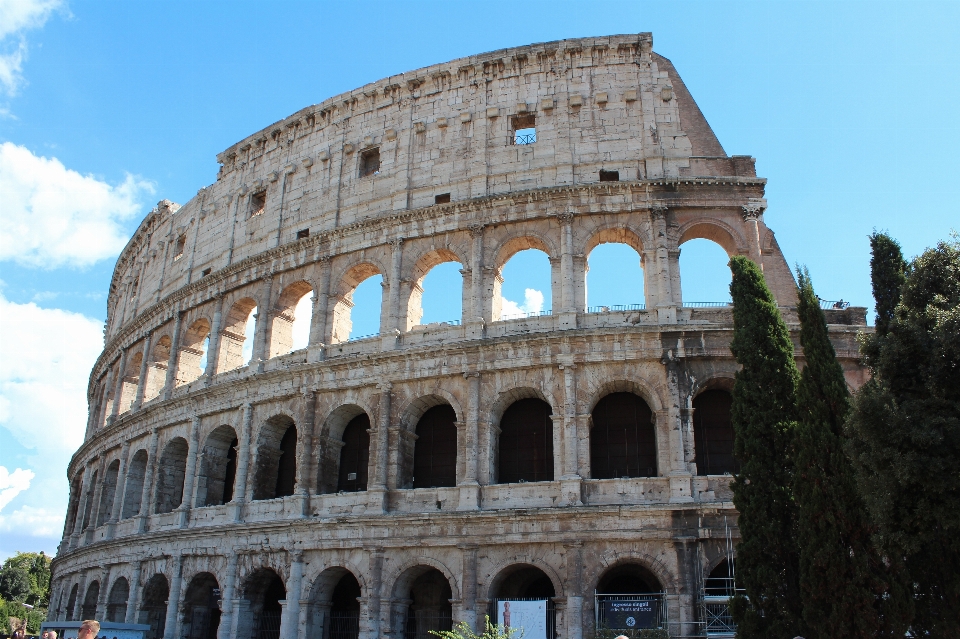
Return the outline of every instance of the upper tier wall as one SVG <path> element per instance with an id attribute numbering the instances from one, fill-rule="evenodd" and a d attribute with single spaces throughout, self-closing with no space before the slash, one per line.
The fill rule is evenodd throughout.
<path id="1" fill-rule="evenodd" d="M 111 285 L 106 336 L 112 337 L 143 308 L 204 275 L 293 240 L 304 230 L 314 235 L 358 222 L 432 205 L 437 195 L 448 194 L 453 202 L 541 188 L 599 182 L 599 170 L 617 171 L 621 180 L 700 176 L 756 176 L 752 158 L 727 156 L 670 62 L 652 52 L 652 34 L 627 35 L 558 41 L 483 54 L 387 78 L 307 108 L 252 135 L 221 153 L 218 180 L 182 207 L 165 202 L 149 214 L 119 258 Z M 535 144 L 514 145 L 513 131 L 532 120 L 537 131 Z M 360 177 L 364 153 L 376 149 L 379 154 L 379 172 Z"/>

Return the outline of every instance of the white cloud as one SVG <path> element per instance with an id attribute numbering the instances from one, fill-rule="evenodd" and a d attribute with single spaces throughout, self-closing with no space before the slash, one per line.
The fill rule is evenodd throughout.
<path id="1" fill-rule="evenodd" d="M 124 182 L 113 185 L 68 169 L 57 159 L 37 156 L 24 147 L 6 142 L 0 145 L 0 191 L 3 195 L 3 214 L 0 218 L 0 260 L 12 260 L 27 266 L 50 268 L 62 266 L 86 266 L 119 253 L 129 238 L 122 224 L 141 211 L 141 196 L 153 192 L 152 184 L 128 174 Z"/>
<path id="2" fill-rule="evenodd" d="M 514 318 L 527 313 L 541 312 L 543 310 L 544 298 L 544 294 L 540 291 L 536 289 L 526 288 L 524 294 L 524 302 L 520 304 L 503 297 L 501 311 L 501 319 L 505 319 Z"/>
<path id="3" fill-rule="evenodd" d="M 23 81 L 22 67 L 27 51 L 27 43 L 21 32 L 42 27 L 53 12 L 63 8 L 64 4 L 62 0 L 0 0 L 0 89 L 8 95 L 15 95 Z"/>
<path id="4" fill-rule="evenodd" d="M 0 374 L 0 426 L 30 452 L 26 458 L 29 469 L 6 474 L 7 481 L 21 490 L 1 500 L 5 506 L 16 498 L 14 513 L 0 515 L 0 532 L 29 530 L 32 536 L 50 536 L 55 547 L 67 506 L 69 490 L 65 470 L 72 454 L 82 442 L 86 425 L 87 413 L 86 391 L 89 372 L 103 345 L 102 322 L 81 315 L 57 309 L 43 309 L 32 303 L 22 304 L 10 302 L 0 293 Z M 22 458 L 12 460 L 9 451 L 0 448 L 0 463 L 8 468 L 23 463 Z M 23 485 L 27 472 L 31 481 Z"/>
<path id="5" fill-rule="evenodd" d="M 28 489 L 35 475 L 32 471 L 19 468 L 10 473 L 6 467 L 0 465 L 0 511 L 16 497 L 20 493 Z"/>

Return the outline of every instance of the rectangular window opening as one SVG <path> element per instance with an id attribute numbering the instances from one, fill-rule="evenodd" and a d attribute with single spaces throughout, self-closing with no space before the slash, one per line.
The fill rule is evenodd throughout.
<path id="1" fill-rule="evenodd" d="M 178 238 L 176 242 L 173 259 L 176 261 L 182 257 L 185 249 L 186 238 L 185 234 L 181 234 Z"/>
<path id="2" fill-rule="evenodd" d="M 296 236 L 297 240 L 302 239 L 309 237 L 309 233 L 310 235 L 309 229 L 303 229 L 298 231 L 297 230 Z"/>
<path id="3" fill-rule="evenodd" d="M 212 269 L 211 268 L 207 268 L 202 270 L 201 277 L 205 277 L 209 275 L 211 273 Z"/>
<path id="4" fill-rule="evenodd" d="M 266 190 L 262 190 L 251 195 L 250 204 L 250 211 L 251 217 L 262 214 L 264 212 L 266 200 Z"/>
<path id="5" fill-rule="evenodd" d="M 600 170 L 599 173 L 601 182 L 618 182 L 620 178 L 619 177 L 619 171 L 614 171 Z"/>
<path id="6" fill-rule="evenodd" d="M 362 152 L 360 156 L 360 178 L 378 174 L 380 170 L 380 156 L 379 147 L 375 147 Z"/>
<path id="7" fill-rule="evenodd" d="M 443 194 L 439 194 L 435 196 L 435 204 L 439 204 L 448 203 L 451 201 L 451 193 L 445 193 Z"/>
<path id="8" fill-rule="evenodd" d="M 521 145 L 532 144 L 536 142 L 536 126 L 535 121 L 536 115 L 533 113 L 527 113 L 513 116 L 511 120 L 511 127 L 514 132 L 512 137 L 514 144 Z"/>

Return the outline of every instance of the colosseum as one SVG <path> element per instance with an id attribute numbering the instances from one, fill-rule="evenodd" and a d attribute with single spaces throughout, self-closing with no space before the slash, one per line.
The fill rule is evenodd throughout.
<path id="1" fill-rule="evenodd" d="M 146 216 L 118 259 L 110 286 L 104 348 L 89 377 L 87 436 L 67 468 L 71 492 L 63 538 L 53 568 L 50 620 L 96 619 L 149 625 L 148 638 L 426 639 L 460 621 L 481 628 L 485 617 L 523 627 L 525 639 L 588 639 L 611 629 L 662 627 L 673 637 L 731 636 L 725 606 L 738 534 L 730 484 L 735 467 L 729 411 L 733 374 L 731 307 L 681 298 L 679 255 L 684 242 L 702 238 L 758 262 L 796 338 L 796 291 L 790 269 L 764 219 L 766 179 L 757 177 L 753 157 L 727 155 L 670 61 L 652 52 L 651 33 L 539 43 L 470 57 L 393 76 L 308 107 L 241 140 L 218 155 L 218 178 L 183 206 L 164 200 Z M 605 242 L 634 248 L 643 267 L 643 298 L 629 307 L 587 307 L 586 276 L 590 252 Z M 547 254 L 552 280 L 545 311 L 515 317 L 504 313 L 502 268 L 515 254 L 530 248 Z M 445 262 L 460 263 L 463 315 L 448 322 L 421 324 L 424 277 Z M 854 336 L 865 323 L 865 308 L 827 310 L 831 334 L 852 388 L 862 383 Z M 379 334 L 352 337 L 353 292 L 364 280 L 382 277 Z M 297 319 L 310 328 L 303 344 L 294 339 Z"/>

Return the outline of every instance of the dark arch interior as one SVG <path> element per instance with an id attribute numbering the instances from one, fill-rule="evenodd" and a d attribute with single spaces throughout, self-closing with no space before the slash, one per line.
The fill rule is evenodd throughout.
<path id="1" fill-rule="evenodd" d="M 733 474 L 739 472 L 739 464 L 734 456 L 734 432 L 731 417 L 732 397 L 727 391 L 715 389 L 702 392 L 693 399 L 694 417 L 694 434 L 697 470 L 699 475 L 721 475 L 727 473 Z"/>
<path id="2" fill-rule="evenodd" d="M 82 607 L 81 615 L 83 619 L 93 619 L 96 615 L 97 602 L 99 597 L 100 589 L 100 585 L 98 581 L 94 581 L 88 585 Z"/>
<path id="3" fill-rule="evenodd" d="M 128 467 L 122 505 L 121 520 L 138 515 L 141 507 L 143 486 L 148 458 L 147 450 L 139 449 L 134 455 Z"/>
<path id="4" fill-rule="evenodd" d="M 268 420 L 264 425 L 260 434 L 257 449 L 257 462 L 253 496 L 254 500 L 267 500 L 292 495 L 295 487 L 296 472 L 297 430 L 292 418 L 280 414 Z"/>
<path id="5" fill-rule="evenodd" d="M 603 397 L 593 409 L 590 443 L 591 449 L 591 477 L 595 479 L 605 479 L 625 477 L 648 477 L 657 475 L 656 442 L 651 410 L 642 398 L 630 392 L 616 392 Z"/>
<path id="6" fill-rule="evenodd" d="M 107 468 L 102 485 L 101 491 L 101 496 L 96 523 L 96 526 L 100 526 L 106 523 L 111 516 L 116 493 L 120 460 L 116 459 Z"/>
<path id="7" fill-rule="evenodd" d="M 191 579 L 184 598 L 183 609 L 183 632 L 182 636 L 186 639 L 216 639 L 220 621 L 221 612 L 218 606 L 219 590 L 219 585 L 215 577 L 209 573 L 200 573 Z"/>
<path id="8" fill-rule="evenodd" d="M 359 623 L 360 605 L 358 599 L 361 595 L 360 584 L 352 573 L 346 572 L 338 581 L 333 591 L 331 599 L 330 617 L 328 639 L 357 639 L 359 635 Z"/>
<path id="9" fill-rule="evenodd" d="M 209 435 L 202 450 L 201 468 L 196 491 L 198 506 L 210 506 L 224 504 L 232 500 L 236 473 L 236 460 L 238 441 L 235 430 L 231 426 L 225 425 L 219 427 Z"/>
<path id="10" fill-rule="evenodd" d="M 78 595 L 79 584 L 74 584 L 70 592 L 67 604 L 66 616 L 66 620 L 74 621 L 74 612 Z"/>
<path id="11" fill-rule="evenodd" d="M 157 474 L 156 503 L 156 513 L 168 513 L 179 507 L 182 503 L 188 445 L 185 439 L 179 436 L 167 444 L 161 456 Z"/>
<path id="12" fill-rule="evenodd" d="M 145 639 L 161 639 L 164 633 L 167 602 L 169 595 L 169 585 L 166 578 L 162 573 L 154 574 L 144 587 L 139 616 L 139 623 L 149 625 L 150 629 L 146 632 Z"/>
<path id="13" fill-rule="evenodd" d="M 416 433 L 417 437 L 414 454 L 413 488 L 451 487 L 456 485 L 457 442 L 456 417 L 454 409 L 448 405 L 438 405 L 427 410 L 417 424 Z"/>
<path id="14" fill-rule="evenodd" d="M 365 412 L 353 418 L 347 425 L 342 436 L 343 446 L 340 453 L 339 473 L 337 487 L 337 491 L 352 492 L 367 490 L 369 451 L 369 438 L 370 420 Z"/>
<path id="15" fill-rule="evenodd" d="M 597 587 L 597 594 L 639 594 L 658 593 L 662 592 L 662 586 L 654 574 L 642 566 L 635 564 L 624 564 L 613 568 L 607 571 L 600 580 Z"/>
<path id="16" fill-rule="evenodd" d="M 405 639 L 426 639 L 433 636 L 432 632 L 452 630 L 452 591 L 448 581 L 441 571 L 429 567 L 412 581 L 406 598 L 410 601 L 407 614 L 405 633 Z"/>
<path id="17" fill-rule="evenodd" d="M 724 559 L 711 571 L 705 582 L 705 594 L 708 596 L 732 596 L 734 593 L 734 562 Z"/>
<path id="18" fill-rule="evenodd" d="M 548 599 L 556 596 L 552 580 L 540 569 L 533 566 L 523 565 L 512 570 L 501 579 L 494 590 L 493 599 Z"/>
<path id="19" fill-rule="evenodd" d="M 107 605 L 106 615 L 107 621 L 120 623 L 124 622 L 127 609 L 129 594 L 129 584 L 126 578 L 120 576 L 111 587 Z"/>
<path id="20" fill-rule="evenodd" d="M 250 639 L 279 639 L 280 623 L 282 608 L 280 601 L 286 599 L 286 590 L 282 580 L 277 573 L 270 569 L 259 569 L 249 576 L 245 582 L 244 593 L 245 597 L 250 603 L 249 611 L 253 616 L 249 627 L 253 630 Z"/>
<path id="21" fill-rule="evenodd" d="M 552 409 L 545 401 L 535 398 L 527 398 L 513 403 L 504 413 L 501 419 L 498 452 L 498 483 L 549 481 L 554 480 L 553 455 L 553 423 L 551 417 Z"/>
<path id="22" fill-rule="evenodd" d="M 296 481 L 296 462 L 297 430 L 295 425 L 291 425 L 287 429 L 280 443 L 281 456 L 278 464 L 277 479 L 274 497 L 280 497 L 293 495 Z"/>

